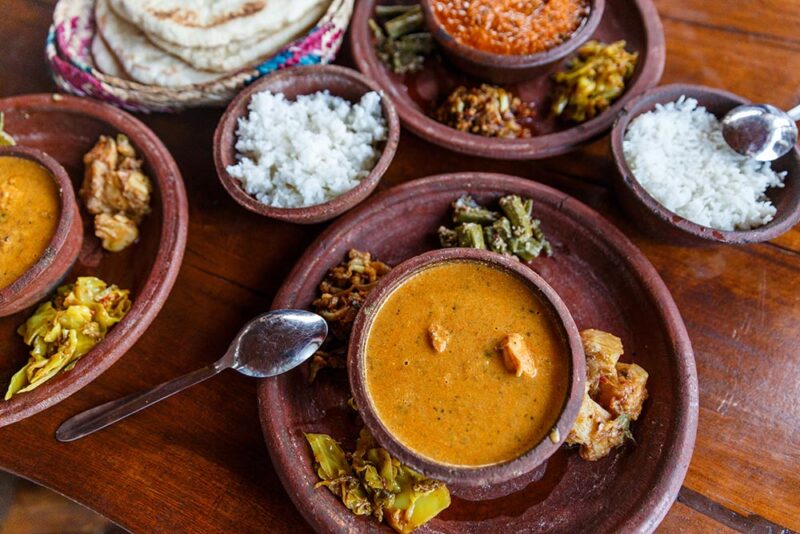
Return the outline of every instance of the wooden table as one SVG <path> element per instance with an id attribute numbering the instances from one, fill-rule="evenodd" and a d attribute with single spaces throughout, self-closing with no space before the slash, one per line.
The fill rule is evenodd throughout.
<path id="1" fill-rule="evenodd" d="M 270 221 L 243 210 L 230 199 L 216 179 L 211 154 L 211 136 L 220 111 L 203 109 L 174 116 L 143 117 L 173 153 L 183 173 L 190 200 L 190 231 L 183 268 L 166 306 L 143 338 L 109 371 L 73 397 L 32 418 L 0 430 L 0 467 L 59 491 L 135 532 L 292 532 L 308 529 L 282 488 L 269 462 L 257 417 L 254 381 L 230 372 L 198 386 L 112 428 L 71 444 L 58 444 L 53 437 L 59 422 L 81 410 L 160 382 L 215 360 L 244 321 L 267 308 L 286 273 L 323 226 L 302 227 Z M 605 182 L 613 171 L 605 138 L 572 155 L 538 162 L 501 162 L 466 157 L 436 148 L 404 131 L 396 158 L 381 187 L 434 173 L 462 170 L 496 171 L 538 179 L 541 168 L 558 173 L 545 181 L 585 201 L 611 219 L 642 248 L 669 286 L 688 326 L 697 359 L 701 407 L 696 449 L 681 495 L 662 524 L 663 531 L 763 531 L 800 530 L 800 227 L 768 244 L 693 249 L 670 246 L 642 235 L 621 213 Z M 788 107 L 800 101 L 800 0 L 745 1 L 659 0 L 657 4 L 666 30 L 668 57 L 663 83 L 682 81 L 726 88 L 751 99 Z M 5 0 L 0 18 L 0 96 L 53 90 L 43 60 L 43 42 L 54 2 L 42 0 Z"/>

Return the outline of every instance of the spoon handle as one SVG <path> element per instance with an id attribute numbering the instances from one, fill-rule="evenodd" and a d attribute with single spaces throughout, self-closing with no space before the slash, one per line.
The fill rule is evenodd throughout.
<path id="1" fill-rule="evenodd" d="M 56 432 L 56 439 L 61 442 L 67 442 L 76 440 L 108 426 L 181 391 L 216 375 L 226 367 L 217 364 L 213 364 L 163 383 L 148 390 L 137 392 L 122 398 L 111 401 L 80 413 L 65 421 Z"/>
<path id="2" fill-rule="evenodd" d="M 787 113 L 791 120 L 796 121 L 800 121 L 800 105 L 797 106 L 787 111 Z"/>

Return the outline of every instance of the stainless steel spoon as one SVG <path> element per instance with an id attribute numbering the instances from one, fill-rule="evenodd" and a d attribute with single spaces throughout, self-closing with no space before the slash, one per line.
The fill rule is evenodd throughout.
<path id="1" fill-rule="evenodd" d="M 305 361 L 315 353 L 327 335 L 327 324 L 323 318 L 313 313 L 300 310 L 276 310 L 256 317 L 242 328 L 223 357 L 211 365 L 159 385 L 149 390 L 139 392 L 98 406 L 78 414 L 64 422 L 56 432 L 57 440 L 63 442 L 76 440 L 112 424 L 147 407 L 218 374 L 225 369 L 232 368 L 246 375 L 261 378 L 276 376 L 292 369 Z"/>
<path id="2" fill-rule="evenodd" d="M 767 104 L 755 104 L 753 105 L 740 105 L 728 112 L 722 121 L 723 131 L 723 136 L 730 147 L 737 152 L 760 161 L 772 161 L 779 158 L 789 152 L 796 145 L 798 138 L 798 128 L 795 121 L 800 120 L 800 105 L 786 112 Z"/>

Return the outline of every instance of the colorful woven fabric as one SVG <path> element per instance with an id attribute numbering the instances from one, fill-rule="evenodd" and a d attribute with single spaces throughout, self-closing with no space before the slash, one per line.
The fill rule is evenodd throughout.
<path id="1" fill-rule="evenodd" d="M 245 86 L 262 76 L 276 70 L 293 66 L 329 63 L 334 59 L 341 45 L 353 8 L 354 0 L 333 0 L 327 12 L 307 34 L 288 44 L 275 54 L 258 65 L 234 73 L 209 83 L 169 88 L 148 85 L 107 75 L 94 67 L 90 49 L 96 29 L 93 15 L 95 0 L 59 0 L 54 11 L 54 20 L 47 37 L 45 51 L 54 81 L 64 92 L 95 98 L 134 112 L 173 112 L 190 107 L 223 106 Z"/>

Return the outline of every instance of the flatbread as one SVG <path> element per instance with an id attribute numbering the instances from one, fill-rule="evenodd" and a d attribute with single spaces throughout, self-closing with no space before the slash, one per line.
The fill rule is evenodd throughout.
<path id="1" fill-rule="evenodd" d="M 127 80 L 131 80 L 125 71 L 117 59 L 104 41 L 99 33 L 95 33 L 91 45 L 91 53 L 95 68 L 108 75 Z"/>
<path id="2" fill-rule="evenodd" d="M 224 46 L 233 41 L 251 41 L 254 37 L 279 30 L 300 20 L 311 7 L 320 0 L 109 0 L 116 13 L 149 35 L 163 41 L 167 41 L 186 48 Z"/>
<path id="3" fill-rule="evenodd" d="M 318 1 L 299 19 L 293 23 L 275 31 L 260 34 L 248 41 L 233 41 L 217 47 L 183 47 L 162 39 L 156 35 L 148 35 L 149 39 L 159 47 L 191 64 L 194 68 L 219 72 L 230 72 L 239 70 L 255 63 L 259 60 L 272 55 L 285 45 L 305 33 L 324 15 L 330 4 L 330 0 Z"/>
<path id="4" fill-rule="evenodd" d="M 144 84 L 166 87 L 176 87 L 206 83 L 220 78 L 221 74 L 196 69 L 180 59 L 166 52 L 152 44 L 141 31 L 118 16 L 109 8 L 108 0 L 98 0 L 95 7 L 95 15 L 98 32 L 120 63 L 125 72 L 134 80 Z"/>

